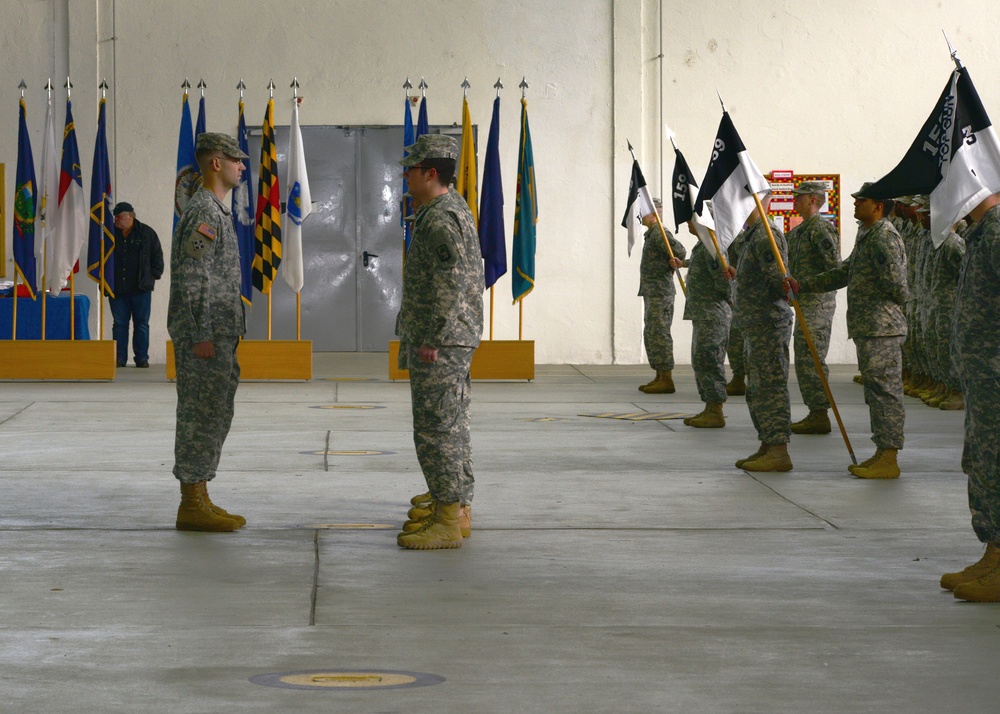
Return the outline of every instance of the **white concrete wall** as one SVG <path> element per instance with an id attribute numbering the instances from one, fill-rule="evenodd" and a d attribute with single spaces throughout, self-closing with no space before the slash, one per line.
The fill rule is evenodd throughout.
<path id="1" fill-rule="evenodd" d="M 663 93 L 658 91 L 660 3 L 656 0 L 427 0 L 298 0 L 272 4 L 240 0 L 5 0 L 0 37 L 8 73 L 0 92 L 9 120 L 0 125 L 0 160 L 8 164 L 7 205 L 11 207 L 16 149 L 17 81 L 27 80 L 32 137 L 40 154 L 45 78 L 55 76 L 58 124 L 62 122 L 63 68 L 67 61 L 74 80 L 74 110 L 88 196 L 96 119 L 97 85 L 102 76 L 115 84 L 108 97 L 116 198 L 133 202 L 140 219 L 154 225 L 168 250 L 181 80 L 206 80 L 209 130 L 234 132 L 239 78 L 247 82 L 246 105 L 251 123 L 262 118 L 270 77 L 277 84 L 276 121 L 288 123 L 289 81 L 299 77 L 304 124 L 399 124 L 403 79 L 427 77 L 431 123 L 460 121 L 462 78 L 469 76 L 472 116 L 486 136 L 497 75 L 505 81 L 501 141 L 508 233 L 513 222 L 519 109 L 517 83 L 526 75 L 539 193 L 537 287 L 525 303 L 525 337 L 536 340 L 538 362 L 635 363 L 643 361 L 637 251 L 627 259 L 622 218 L 630 164 L 625 140 L 632 140 L 654 193 L 673 170 L 669 144 L 660 167 L 661 110 L 696 174 L 703 173 L 720 116 L 718 88 L 751 154 L 764 171 L 774 168 L 841 173 L 846 195 L 864 180 L 884 174 L 901 156 L 930 110 L 952 66 L 940 30 L 945 29 L 973 73 L 987 108 L 1000 117 L 1000 88 L 988 80 L 1000 70 L 995 33 L 1000 7 L 994 1 L 848 0 L 824 5 L 786 0 L 686 3 L 663 0 Z M 496 338 L 517 336 L 517 309 L 510 305 L 510 278 L 503 277 L 497 287 Z M 154 294 L 151 356 L 162 361 L 168 285 L 163 280 Z M 689 362 L 690 325 L 679 320 L 684 304 L 679 297 L 674 329 L 678 363 Z M 855 361 L 840 309 L 831 362 Z M 68 47 L 51 23 L 68 2 Z M 854 246 L 850 203 L 846 203 L 845 255 Z M 261 12 L 267 10 L 272 29 L 268 42 L 259 41 Z"/>

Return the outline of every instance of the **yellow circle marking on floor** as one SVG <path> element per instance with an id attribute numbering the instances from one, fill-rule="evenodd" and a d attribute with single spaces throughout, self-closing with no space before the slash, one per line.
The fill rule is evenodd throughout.
<path id="1" fill-rule="evenodd" d="M 416 681 L 416 677 L 400 674 L 381 672 L 317 672 L 310 673 L 287 675 L 280 678 L 283 683 L 300 686 L 317 687 L 375 688 L 397 686 L 411 684 Z"/>

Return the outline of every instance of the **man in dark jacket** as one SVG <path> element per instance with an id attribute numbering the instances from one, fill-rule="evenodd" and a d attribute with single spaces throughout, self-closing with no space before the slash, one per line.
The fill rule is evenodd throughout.
<path id="1" fill-rule="evenodd" d="M 126 366 L 128 358 L 129 321 L 134 322 L 133 350 L 136 367 L 148 368 L 149 324 L 152 292 L 156 281 L 162 276 L 164 266 L 162 250 L 157 234 L 151 227 L 136 220 L 133 207 L 129 203 L 121 202 L 114 209 L 115 239 L 115 296 L 109 300 L 114 321 L 113 336 L 116 343 L 118 368 Z"/>

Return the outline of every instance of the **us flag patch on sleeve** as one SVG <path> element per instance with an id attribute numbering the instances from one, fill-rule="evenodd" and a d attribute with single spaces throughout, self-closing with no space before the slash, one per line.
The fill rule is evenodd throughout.
<path id="1" fill-rule="evenodd" d="M 201 234 L 210 240 L 214 240 L 216 236 L 216 232 L 209 225 L 205 223 L 201 223 L 197 228 L 197 232 Z"/>

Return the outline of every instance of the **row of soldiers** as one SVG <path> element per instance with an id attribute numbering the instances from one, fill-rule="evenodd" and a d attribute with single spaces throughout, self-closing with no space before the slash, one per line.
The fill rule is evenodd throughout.
<path id="1" fill-rule="evenodd" d="M 841 261 L 837 231 L 819 212 L 826 198 L 823 184 L 806 182 L 795 190 L 794 208 L 804 220 L 785 237 L 780 229 L 764 231 L 766 200 L 750 216 L 729 250 L 729 267 L 699 240 L 688 259 L 670 257 L 661 279 L 672 280 L 672 272 L 688 266 L 688 290 L 684 317 L 693 321 L 692 362 L 704 412 L 684 420 L 689 426 L 709 428 L 726 426 L 722 407 L 728 395 L 742 391 L 761 444 L 757 452 L 735 463 L 746 471 L 788 471 L 793 468 L 787 447 L 791 433 L 829 433 L 828 399 L 815 388 L 825 365 L 837 289 L 847 287 L 847 334 L 855 344 L 876 453 L 864 462 L 847 467 L 858 478 L 891 479 L 901 474 L 895 457 L 903 445 L 904 387 L 941 409 L 967 409 L 961 467 L 969 479 L 968 493 L 973 529 L 985 549 L 979 562 L 941 577 L 941 586 L 963 601 L 1000 602 L 1000 279 L 1000 193 L 985 197 L 939 242 L 930 234 L 927 196 L 888 198 L 869 182 L 852 195 L 859 229 L 853 252 Z M 806 352 L 800 321 L 795 324 L 795 360 L 803 398 L 810 411 L 802 421 L 791 423 L 787 381 L 793 320 L 787 299 L 796 297 L 818 353 L 819 368 Z M 660 368 L 654 381 L 639 388 L 653 393 L 674 391 L 672 381 L 666 389 Z M 735 378 L 726 385 L 724 363 L 727 347 Z M 647 247 L 660 240 L 666 247 L 667 236 L 648 231 Z M 746 373 L 745 386 L 739 378 L 741 364 Z"/>

